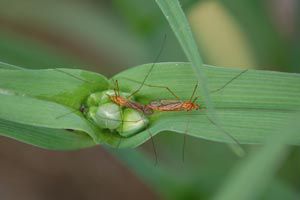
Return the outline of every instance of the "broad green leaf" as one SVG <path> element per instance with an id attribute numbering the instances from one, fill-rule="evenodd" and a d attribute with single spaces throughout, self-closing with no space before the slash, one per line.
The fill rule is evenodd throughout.
<path id="1" fill-rule="evenodd" d="M 75 132 L 70 130 L 56 129 L 45 128 L 16 123 L 6 120 L 0 119 L 0 135 L 8 137 L 36 146 L 43 148 L 54 150 L 70 150 L 87 147 L 95 145 L 93 139 L 85 133 L 81 132 Z M 23 68 L 12 65 L 6 63 L 0 62 L 0 68 L 3 69 L 19 70 Z"/>
<path id="2" fill-rule="evenodd" d="M 16 123 L 0 119 L 0 135 L 8 137 L 23 142 L 36 146 L 48 149 L 55 150 L 72 150 L 76 149 L 89 147 L 95 145 L 92 139 L 86 133 L 76 132 L 69 130 L 55 129 L 32 126 Z"/>
<path id="3" fill-rule="evenodd" d="M 241 143 L 263 143 L 266 138 L 274 133 L 274 131 L 286 124 L 290 114 L 300 109 L 300 75 L 296 74 L 254 70 L 249 70 L 219 91 L 211 94 L 217 113 L 222 120 L 223 128 Z M 174 112 L 156 113 L 150 117 L 152 121 L 148 130 L 138 134 L 122 142 L 124 146 L 135 144 L 138 145 L 143 140 L 148 139 L 150 134 L 154 135 L 162 131 L 168 130 L 180 133 L 186 133 L 192 136 L 216 141 L 227 142 L 232 142 L 228 137 L 209 120 L 205 109 L 193 112 Z M 186 63 L 157 63 L 145 84 L 169 87 L 178 96 L 184 100 L 190 99 L 194 87 L 197 82 L 190 64 Z M 143 65 L 123 72 L 115 76 L 114 79 L 118 79 L 122 91 L 130 92 L 138 88 L 141 82 L 148 72 L 150 65 Z M 221 88 L 233 78 L 240 74 L 241 70 L 235 69 L 231 69 L 209 66 L 205 66 L 205 73 L 208 74 L 210 88 L 210 92 Z M 145 85 L 136 96 L 138 101 L 146 104 L 153 100 L 164 99 L 175 99 L 165 88 L 150 87 Z M 293 144 L 300 144 L 300 137 L 294 136 Z M 201 96 L 200 95 L 199 103 L 203 106 Z"/>
<path id="4" fill-rule="evenodd" d="M 34 98 L 23 96 L 7 94 L 0 94 L 0 111 L 0 118 L 3 119 L 14 122 L 33 126 L 49 128 L 66 129 L 73 129 L 77 130 L 84 131 L 90 134 L 92 138 L 96 140 L 96 135 L 87 120 L 72 112 L 73 111 L 62 105 L 52 102 L 41 100 Z M 68 114 L 65 116 L 63 115 Z"/>
<path id="5" fill-rule="evenodd" d="M 31 96 L 40 99 L 48 100 L 63 104 L 76 109 L 80 108 L 80 103 L 91 93 L 95 91 L 99 91 L 107 89 L 108 83 L 105 77 L 94 73 L 81 70 L 63 69 L 27 70 L 4 70 L 0 69 L 0 94 L 4 92 L 9 92 L 21 95 Z"/>
<path id="6" fill-rule="evenodd" d="M 105 78 L 92 73 L 80 70 L 53 69 L 45 70 L 1 70 L 0 77 L 0 97 L 1 107 L 0 115 L 2 119 L 21 124 L 32 126 L 57 129 L 71 129 L 85 132 L 91 136 L 96 143 L 104 143 L 112 146 L 129 147 L 135 147 L 147 141 L 150 137 L 167 130 L 216 141 L 225 142 L 232 142 L 228 136 L 208 119 L 206 109 L 189 113 L 185 112 L 156 113 L 150 116 L 150 125 L 148 129 L 131 137 L 121 139 L 118 135 L 99 129 L 85 119 L 79 111 L 80 105 L 91 92 L 107 89 L 109 85 Z M 220 91 L 212 93 L 212 100 L 224 124 L 223 129 L 242 143 L 263 143 L 267 136 L 271 135 L 286 122 L 289 115 L 300 108 L 300 76 L 296 74 L 250 70 L 231 82 Z M 189 99 L 197 80 L 193 75 L 193 71 L 189 63 L 157 63 L 145 84 L 167 86 L 182 99 Z M 119 81 L 121 91 L 131 92 L 138 88 L 149 70 L 150 65 L 143 65 L 123 72 L 112 78 Z M 242 71 L 239 70 L 205 66 L 205 72 L 209 77 L 210 91 L 220 88 Z M 136 96 L 137 101 L 146 104 L 153 100 L 164 99 L 175 99 L 165 88 L 156 88 L 145 85 Z M 300 137 L 295 137 L 292 144 L 300 144 Z M 199 103 L 206 106 L 200 96 Z"/>
<path id="7" fill-rule="evenodd" d="M 69 129 L 82 131 L 91 136 L 96 143 L 101 143 L 106 140 L 98 132 L 98 128 L 85 119 L 79 111 L 79 107 L 86 97 L 92 92 L 107 89 L 108 83 L 105 77 L 89 72 L 78 70 L 57 69 L 47 70 L 10 70 L 0 69 L 0 103 L 1 101 L 0 117 L 4 120 L 25 125 L 34 126 L 38 128 Z M 22 140 L 22 135 L 18 138 L 15 134 L 14 138 Z M 23 134 L 20 130 L 19 134 Z M 6 131 L 5 135 L 9 135 Z M 70 136 L 73 134 L 67 134 Z"/>

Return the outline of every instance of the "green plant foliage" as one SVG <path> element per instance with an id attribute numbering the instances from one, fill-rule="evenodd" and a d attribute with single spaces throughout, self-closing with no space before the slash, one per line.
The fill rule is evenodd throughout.
<path id="1" fill-rule="evenodd" d="M 110 85 L 104 76 L 81 70 L 52 69 L 42 70 L 14 70 L 0 69 L 0 81 L 0 118 L 10 122 L 34 127 L 59 130 L 68 129 L 84 132 L 92 138 L 95 143 L 102 143 L 117 147 L 120 141 L 120 136 L 101 130 L 84 118 L 79 110 L 82 103 L 91 93 L 107 89 Z M 296 74 L 251 70 L 246 72 L 241 76 L 233 81 L 220 91 L 212 93 L 212 99 L 215 105 L 217 113 L 223 121 L 224 129 L 242 143 L 263 143 L 265 139 L 286 123 L 289 116 L 300 108 L 300 76 Z M 156 113 L 150 116 L 150 123 L 149 128 L 128 138 L 123 138 L 120 147 L 135 147 L 145 142 L 152 136 L 167 130 L 216 141 L 225 142 L 234 142 L 208 119 L 205 109 L 193 112 L 174 112 Z M 167 86 L 181 98 L 185 100 L 190 98 L 193 88 L 197 81 L 193 74 L 191 65 L 187 63 L 157 63 L 153 72 L 149 76 L 144 86 L 135 97 L 138 102 L 146 104 L 153 100 L 174 98 L 166 89 L 146 86 L 149 84 L 163 86 Z M 150 65 L 143 65 L 123 72 L 112 78 L 119 81 L 121 92 L 131 92 L 139 87 L 141 82 L 149 70 Z M 208 74 L 210 89 L 212 91 L 222 87 L 226 83 L 238 74 L 241 70 L 220 68 L 205 65 L 205 73 Z M 25 136 L 17 137 L 16 131 L 11 135 L 7 128 L 1 133 L 20 140 Z M 292 144 L 300 144 L 300 137 L 295 137 Z M 35 143 L 27 138 L 24 142 Z M 72 132 L 68 132 L 68 136 L 72 136 Z M 199 103 L 203 105 L 200 97 Z M 18 134 L 24 134 L 21 130 Z M 62 148 L 57 145 L 57 149 Z M 131 78 L 135 77 L 134 82 Z"/>
<path id="2" fill-rule="evenodd" d="M 204 72 L 202 59 L 200 56 L 197 45 L 192 33 L 190 26 L 186 17 L 180 5 L 179 1 L 175 0 L 156 0 L 156 2 L 162 11 L 179 42 L 186 56 L 191 63 L 192 68 L 194 72 L 195 76 L 200 84 L 198 91 L 202 96 L 207 108 L 207 114 L 209 119 L 213 120 L 216 125 L 221 128 L 223 126 L 220 121 L 218 115 L 215 111 L 207 88 L 207 76 Z M 238 154 L 242 155 L 244 151 L 235 146 L 231 146 L 234 151 Z"/>
<path id="3" fill-rule="evenodd" d="M 86 96 L 96 90 L 106 89 L 108 85 L 107 80 L 102 76 L 89 72 L 84 72 L 80 70 L 66 70 L 62 69 L 58 70 L 54 69 L 50 70 L 15 70 L 1 69 L 0 94 L 1 108 L 0 117 L 2 120 L 26 126 L 29 131 L 33 126 L 37 128 L 32 132 L 33 136 L 32 141 L 29 137 L 24 137 L 22 128 L 18 129 L 13 129 L 11 134 L 5 122 L 3 126 L 2 134 L 32 144 L 47 148 L 56 149 L 75 149 L 90 145 L 100 140 L 96 132 L 97 128 L 92 125 L 79 114 L 74 111 L 79 112 L 80 103 Z M 79 140 L 69 147 L 61 145 L 63 141 L 56 146 L 52 144 L 51 139 L 44 140 L 44 132 L 48 129 L 56 129 L 48 132 L 53 132 L 53 141 L 57 141 L 61 137 L 66 139 L 70 137 L 66 143 L 76 139 Z M 82 131 L 91 136 L 90 140 L 87 144 L 87 138 L 80 136 L 84 133 L 73 133 L 61 130 L 68 129 Z M 40 135 L 41 139 L 35 143 L 38 131 L 41 131 Z M 10 65 L 3 64 L 1 68 L 9 68 Z M 91 78 L 93 78 L 94 83 L 91 85 Z M 49 145 L 42 145 L 48 141 Z M 21 125 L 15 127 L 22 127 Z M 58 133 L 64 133 L 61 135 Z"/>
<path id="4" fill-rule="evenodd" d="M 40 127 L 39 124 L 36 126 L 29 125 L 11 121 L 4 120 L 10 117 L 18 117 L 18 114 L 14 116 L 10 113 L 6 115 L 4 114 L 5 110 L 4 108 L 0 113 L 4 116 L 0 118 L 0 135 L 8 137 L 36 146 L 48 149 L 55 150 L 70 150 L 87 147 L 95 145 L 94 141 L 86 133 L 80 132 L 76 132 L 69 130 L 57 129 Z M 0 62 L 0 69 L 11 70 L 24 70 L 23 68 L 12 65 L 6 63 Z M 1 87 L 0 90 L 2 95 L 10 95 L 14 94 L 14 90 L 6 90 Z M 17 110 L 17 112 L 23 115 L 24 110 Z M 36 122 L 33 121 L 33 123 L 38 123 L 38 121 Z M 18 105 L 21 102 L 17 102 Z M 9 106 L 12 106 L 11 102 Z M 28 107 L 31 108 L 31 105 Z M 31 113 L 31 110 L 28 112 Z"/>
<path id="5" fill-rule="evenodd" d="M 196 43 L 191 31 L 191 29 L 183 11 L 182 10 L 180 5 L 178 1 L 168 0 L 155 0 L 160 8 L 168 21 L 182 48 L 189 61 L 190 61 L 196 76 L 201 84 L 202 92 L 205 98 L 207 98 L 206 102 L 208 105 L 210 101 L 208 93 L 206 89 L 206 78 L 201 69 L 203 64 L 201 57 L 200 57 Z M 210 108 L 212 106 L 206 105 Z"/>
<path id="6" fill-rule="evenodd" d="M 276 130 L 287 122 L 287 117 L 292 113 L 300 109 L 300 76 L 296 74 L 283 73 L 267 71 L 249 70 L 241 76 L 233 81 L 220 91 L 212 93 L 212 99 L 217 113 L 220 117 L 225 130 L 236 138 L 242 143 L 261 143 Z M 206 109 L 200 111 L 190 112 L 179 112 L 157 113 L 152 116 L 152 121 L 150 130 L 153 135 L 163 130 L 168 130 L 183 133 L 188 132 L 189 135 L 207 139 L 225 142 L 232 142 L 226 135 L 210 122 L 206 114 Z M 197 82 L 190 64 L 186 63 L 158 63 L 155 67 L 148 79 L 147 84 L 159 86 L 167 86 L 183 100 L 188 100 L 192 93 L 194 87 Z M 209 90 L 214 91 L 220 88 L 242 71 L 235 69 L 228 69 L 210 66 L 205 66 L 205 72 L 208 76 Z M 121 90 L 128 92 L 134 88 L 140 87 L 137 82 L 141 82 L 148 72 L 150 65 L 144 65 L 122 72 L 113 78 L 119 80 Z M 149 87 L 145 85 L 135 98 L 140 102 L 147 103 L 152 100 L 165 99 L 175 99 L 165 88 L 159 88 Z M 294 139 L 293 144 L 299 144 L 299 139 Z M 134 82 L 132 77 L 136 77 Z M 200 103 L 204 102 L 200 98 Z"/>
<path id="7" fill-rule="evenodd" d="M 299 133 L 300 127 L 299 122 L 294 119 L 299 119 L 299 113 L 297 114 L 291 115 L 290 122 L 284 129 L 280 129 L 267 143 L 261 150 L 251 153 L 247 159 L 243 160 L 237 167 L 234 172 L 224 185 L 222 189 L 218 194 L 215 199 L 218 200 L 222 200 L 241 199 L 245 200 L 258 199 L 262 194 L 266 187 L 271 181 L 275 173 L 279 167 L 285 159 L 288 153 L 288 147 L 286 144 L 293 140 L 295 136 Z M 243 187 L 239 186 L 243 185 Z"/>
<path id="8" fill-rule="evenodd" d="M 44 128 L 36 126 L 32 126 L 13 122 L 1 119 L 0 120 L 0 135 L 8 137 L 39 147 L 52 150 L 71 150 L 89 147 L 95 145 L 95 142 L 85 133 L 66 130 L 60 129 Z"/>

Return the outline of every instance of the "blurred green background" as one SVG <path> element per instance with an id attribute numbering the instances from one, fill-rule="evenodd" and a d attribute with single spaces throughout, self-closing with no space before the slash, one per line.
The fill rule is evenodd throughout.
<path id="1" fill-rule="evenodd" d="M 116 151 L 99 147 L 73 152 L 49 152 L 1 137 L 0 154 L 0 199 L 141 199 L 208 199 L 213 197 L 228 177 L 235 170 L 234 166 L 242 160 L 234 155 L 226 145 L 187 137 L 184 163 L 181 158 L 183 137 L 172 133 L 165 133 L 155 137 L 155 143 L 159 161 L 157 166 L 154 165 L 154 157 L 151 143 L 147 143 L 136 150 L 124 150 Z M 63 0 L 59 1 L 41 0 L 11 0 L 0 2 L 0 61 L 31 69 L 65 67 L 85 69 L 98 72 L 109 77 L 125 69 L 141 64 L 153 62 L 158 53 L 165 35 L 168 35 L 163 52 L 159 57 L 159 61 L 187 61 L 175 37 L 155 1 L 127 0 Z M 222 66 L 263 69 L 291 72 L 299 72 L 300 60 L 300 33 L 299 0 L 254 0 L 250 1 L 228 0 L 219 1 L 189 0 L 180 0 L 181 4 L 190 22 L 202 56 L 206 64 Z M 291 152 L 281 166 L 273 181 L 263 193 L 261 199 L 300 199 L 300 148 L 291 146 Z M 246 146 L 247 149 L 259 149 L 260 147 Z"/>

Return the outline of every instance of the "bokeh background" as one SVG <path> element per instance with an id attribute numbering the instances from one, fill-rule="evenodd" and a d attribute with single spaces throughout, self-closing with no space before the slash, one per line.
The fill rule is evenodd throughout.
<path id="1" fill-rule="evenodd" d="M 55 152 L 47 151 L 0 136 L 0 199 L 42 199 L 142 199 L 205 199 L 212 198 L 239 160 L 225 145 L 188 137 L 185 150 L 185 162 L 181 160 L 183 137 L 172 133 L 164 133 L 154 138 L 159 161 L 158 165 L 154 165 L 154 157 L 151 144 L 147 143 L 134 150 L 124 150 L 120 151 L 99 147 L 69 152 Z M 12 0 L 0 2 L 0 61 L 31 69 L 64 67 L 85 69 L 98 72 L 109 77 L 123 70 L 141 64 L 153 62 L 161 47 L 164 35 L 168 36 L 158 61 L 187 61 L 168 24 L 154 0 L 62 0 L 58 1 L 44 0 Z M 180 0 L 182 6 L 190 22 L 202 56 L 206 64 L 234 67 L 263 69 L 292 72 L 300 72 L 300 8 L 298 0 L 222 0 Z M 293 147 L 292 152 L 265 193 L 263 199 L 300 199 L 300 148 Z M 258 147 L 248 146 L 247 148 L 260 148 Z"/>

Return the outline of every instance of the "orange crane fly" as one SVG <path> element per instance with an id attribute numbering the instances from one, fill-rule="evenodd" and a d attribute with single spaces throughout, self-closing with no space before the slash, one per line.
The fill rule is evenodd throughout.
<path id="1" fill-rule="evenodd" d="M 197 97 L 194 98 L 194 96 L 198 86 L 198 83 L 197 83 L 194 88 L 192 95 L 189 100 L 183 101 L 179 99 L 175 100 L 166 100 L 168 99 L 153 101 L 151 102 L 147 105 L 145 106 L 155 111 L 159 111 L 163 112 L 168 111 L 189 111 L 198 110 L 205 107 L 201 107 L 200 104 L 197 104 L 196 101 L 199 98 Z"/>

